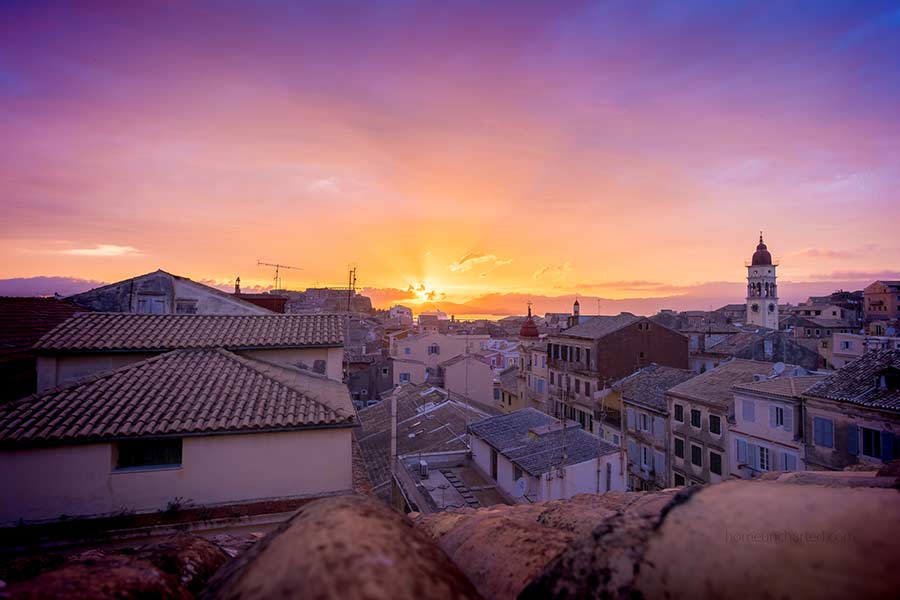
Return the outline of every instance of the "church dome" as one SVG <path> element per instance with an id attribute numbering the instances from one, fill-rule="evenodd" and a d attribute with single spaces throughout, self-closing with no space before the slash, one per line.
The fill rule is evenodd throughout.
<path id="1" fill-rule="evenodd" d="M 519 337 L 522 338 L 539 338 L 539 332 L 531 314 L 531 309 L 529 305 L 528 312 L 528 316 L 520 328 Z"/>
<path id="2" fill-rule="evenodd" d="M 755 252 L 752 257 L 752 266 L 759 266 L 772 265 L 772 257 L 763 240 L 762 234 L 761 233 L 758 245 Z"/>

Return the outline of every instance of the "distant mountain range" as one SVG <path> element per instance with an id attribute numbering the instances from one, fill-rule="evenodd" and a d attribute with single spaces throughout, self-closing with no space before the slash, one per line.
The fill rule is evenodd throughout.
<path id="1" fill-rule="evenodd" d="M 528 301 L 532 302 L 534 314 L 541 315 L 547 312 L 570 312 L 576 295 L 570 293 L 557 296 L 514 292 L 484 294 L 462 302 L 445 300 L 417 304 L 415 293 L 395 288 L 362 288 L 360 293 L 371 298 L 375 308 L 386 308 L 394 304 L 407 304 L 416 312 L 439 310 L 463 318 L 470 315 L 486 315 L 501 316 L 526 314 Z M 745 284 L 741 282 L 708 282 L 685 287 L 683 293 L 622 299 L 613 299 L 588 295 L 577 295 L 583 314 L 615 314 L 623 311 L 646 315 L 653 314 L 662 309 L 685 310 L 713 310 L 724 305 L 744 302 Z M 0 279 L 0 296 L 51 296 L 58 293 L 64 297 L 106 284 L 100 281 L 58 276 L 38 276 L 34 277 Z M 828 280 L 806 282 L 780 281 L 781 302 L 797 304 L 810 296 L 825 295 L 838 289 L 851 290 L 861 289 L 876 278 L 868 279 Z M 900 279 L 900 273 L 887 271 L 877 274 L 882 278 Z M 198 280 L 209 285 L 215 285 L 214 281 Z"/>

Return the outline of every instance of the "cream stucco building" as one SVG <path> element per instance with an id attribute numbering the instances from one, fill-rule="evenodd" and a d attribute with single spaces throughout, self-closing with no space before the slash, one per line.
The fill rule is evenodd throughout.
<path id="1" fill-rule="evenodd" d="M 207 348 L 167 352 L 0 407 L 0 477 L 6 489 L 0 496 L 0 525 L 71 518 L 162 511 L 175 505 L 196 506 L 251 503 L 261 500 L 313 497 L 349 491 L 352 487 L 351 432 L 358 422 L 345 385 L 300 369 L 263 362 L 221 349 Z"/>
<path id="2" fill-rule="evenodd" d="M 343 339 L 343 319 L 336 315 L 321 314 L 199 315 L 97 313 L 82 313 L 69 319 L 45 335 L 34 347 L 37 358 L 37 390 L 41 392 L 101 372 L 121 367 L 170 350 L 211 347 L 221 347 L 251 358 L 308 370 L 336 381 L 342 381 Z"/>
<path id="3" fill-rule="evenodd" d="M 560 421 L 532 407 L 483 420 L 469 426 L 472 457 L 479 469 L 489 476 L 505 494 L 523 503 L 568 498 L 581 493 L 601 493 L 625 490 L 624 461 L 623 453 L 617 448 L 583 431 L 577 423 L 570 421 Z"/>

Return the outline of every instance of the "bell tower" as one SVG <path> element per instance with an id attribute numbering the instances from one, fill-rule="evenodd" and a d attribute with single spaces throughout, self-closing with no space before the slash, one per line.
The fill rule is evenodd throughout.
<path id="1" fill-rule="evenodd" d="M 762 232 L 760 232 L 759 242 L 750 262 L 747 266 L 748 272 L 746 324 L 759 326 L 779 330 L 778 299 L 776 279 L 776 272 L 777 264 L 773 259 L 764 242 Z"/>

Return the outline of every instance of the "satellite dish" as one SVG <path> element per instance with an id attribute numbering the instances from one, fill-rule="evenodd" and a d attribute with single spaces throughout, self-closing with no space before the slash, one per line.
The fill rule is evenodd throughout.
<path id="1" fill-rule="evenodd" d="M 524 477 L 520 477 L 520 478 L 516 480 L 514 489 L 513 494 L 515 498 L 520 498 L 526 494 L 527 490 L 527 482 Z"/>
<path id="2" fill-rule="evenodd" d="M 786 367 L 785 363 L 781 362 L 776 362 L 773 366 L 773 370 L 777 375 L 781 375 L 785 370 Z"/>

